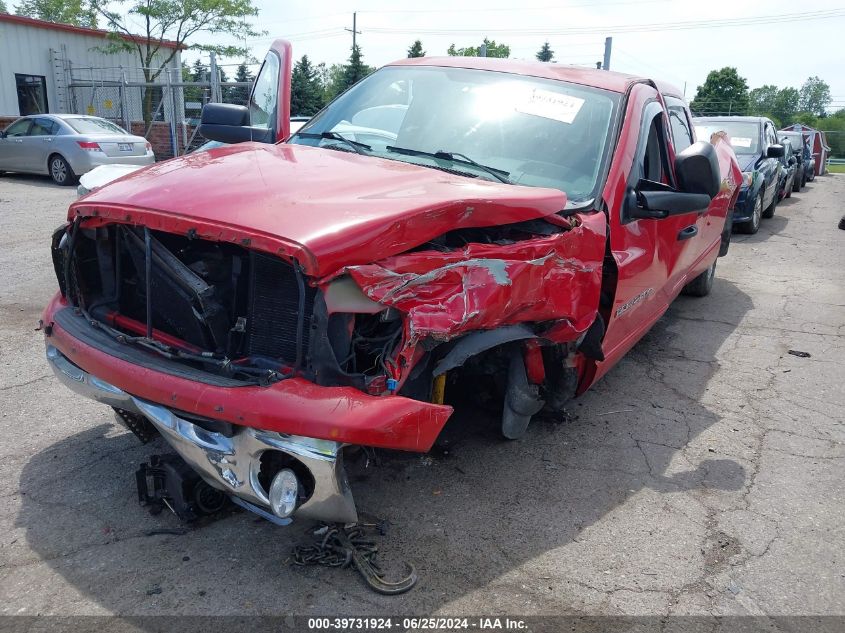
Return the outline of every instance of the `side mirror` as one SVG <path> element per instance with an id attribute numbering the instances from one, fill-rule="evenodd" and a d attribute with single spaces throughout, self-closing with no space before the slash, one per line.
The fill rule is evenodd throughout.
<path id="1" fill-rule="evenodd" d="M 720 168 L 716 151 L 713 145 L 704 141 L 699 141 L 688 147 L 677 155 L 675 161 L 675 170 L 680 191 L 692 194 L 702 194 L 711 199 L 719 193 L 721 182 Z"/>
<path id="2" fill-rule="evenodd" d="M 678 191 L 664 184 L 642 179 L 638 183 L 636 189 L 630 191 L 626 203 L 628 216 L 637 219 L 662 219 L 670 216 L 703 211 L 707 209 L 711 201 L 711 196 L 704 193 L 692 193 L 684 191 Z"/>
<path id="3" fill-rule="evenodd" d="M 4 131 L 0 131 L 0 138 L 5 138 L 7 137 L 7 133 Z"/>
<path id="4" fill-rule="evenodd" d="M 254 141 L 270 143 L 275 142 L 275 136 L 272 128 L 250 127 L 249 109 L 245 106 L 229 104 L 209 103 L 204 106 L 202 111 L 199 132 L 204 138 L 225 143 L 238 143 L 248 141 Z"/>
<path id="5" fill-rule="evenodd" d="M 784 156 L 785 151 L 783 145 L 777 144 L 773 144 L 768 147 L 766 154 L 767 158 L 779 158 Z"/>

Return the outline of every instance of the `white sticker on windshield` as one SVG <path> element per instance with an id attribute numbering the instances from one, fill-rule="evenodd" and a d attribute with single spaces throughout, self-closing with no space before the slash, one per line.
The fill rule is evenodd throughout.
<path id="1" fill-rule="evenodd" d="M 572 123 L 584 103 L 584 99 L 540 89 L 533 89 L 518 98 L 514 106 L 515 111 L 522 113 L 559 121 L 568 124 Z"/>
<path id="2" fill-rule="evenodd" d="M 746 148 L 750 148 L 752 144 L 752 139 L 744 137 L 731 137 L 730 141 L 733 146 Z"/>

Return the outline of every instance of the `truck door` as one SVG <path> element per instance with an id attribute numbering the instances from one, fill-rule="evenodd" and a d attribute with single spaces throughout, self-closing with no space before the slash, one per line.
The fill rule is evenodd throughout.
<path id="1" fill-rule="evenodd" d="M 697 214 L 690 215 L 687 219 L 695 218 L 696 234 L 693 239 L 682 251 L 676 266 L 677 275 L 674 279 L 675 286 L 672 290 L 673 296 L 680 292 L 682 286 L 708 267 L 711 262 L 710 256 L 714 250 L 721 246 L 723 230 L 728 213 L 729 199 L 724 193 L 720 193 L 718 199 L 714 199 L 708 208 Z M 674 97 L 665 97 L 675 156 L 695 142 L 693 127 L 689 111 L 682 100 Z M 721 175 L 724 182 L 728 176 L 727 171 Z M 720 157 L 720 167 L 724 167 Z M 698 139 L 708 141 L 710 139 Z"/>
<path id="2" fill-rule="evenodd" d="M 671 146 L 669 118 L 656 90 L 644 83 L 633 87 L 628 102 L 624 123 L 604 194 L 608 212 L 610 252 L 617 272 L 613 301 L 607 307 L 608 317 L 602 346 L 605 360 L 597 363 L 596 372 L 588 381 L 593 383 L 624 355 L 664 312 L 686 282 L 689 264 L 701 256 L 703 249 L 701 226 L 707 213 L 689 213 L 658 219 L 637 219 L 628 217 L 626 207 L 640 179 L 674 186 L 674 150 Z M 588 385 L 581 384 L 579 391 Z"/>

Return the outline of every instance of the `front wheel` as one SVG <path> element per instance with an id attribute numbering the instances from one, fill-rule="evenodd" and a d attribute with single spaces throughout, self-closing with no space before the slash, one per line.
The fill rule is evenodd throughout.
<path id="1" fill-rule="evenodd" d="M 708 295 L 712 289 L 716 266 L 717 261 L 715 259 L 711 266 L 706 270 L 700 274 L 685 286 L 682 291 L 685 295 L 697 297 L 703 297 Z"/>
<path id="2" fill-rule="evenodd" d="M 762 214 L 762 218 L 770 219 L 774 216 L 777 205 L 779 201 L 778 193 L 775 193 L 773 197 L 772 201 Z"/>
<path id="3" fill-rule="evenodd" d="M 740 229 L 743 233 L 750 234 L 755 234 L 758 232 L 762 215 L 762 192 L 760 192 L 756 198 L 750 221 L 740 225 Z"/>
<path id="4" fill-rule="evenodd" d="M 49 167 L 50 175 L 54 182 L 61 186 L 69 186 L 75 183 L 76 176 L 69 164 L 61 155 L 53 155 L 49 161 Z"/>

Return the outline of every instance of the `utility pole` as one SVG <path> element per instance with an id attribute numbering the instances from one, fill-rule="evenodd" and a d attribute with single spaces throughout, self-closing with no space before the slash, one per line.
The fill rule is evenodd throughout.
<path id="1" fill-rule="evenodd" d="M 221 102 L 221 98 L 219 82 L 219 75 L 215 51 L 210 51 L 210 69 L 209 73 L 210 87 L 210 96 L 212 104 Z"/>
<path id="2" fill-rule="evenodd" d="M 352 38 L 353 50 L 356 46 L 356 35 L 362 33 L 357 30 L 357 12 L 353 12 L 353 24 L 352 29 L 345 28 L 344 30 L 352 32 Z"/>
<path id="3" fill-rule="evenodd" d="M 612 37 L 606 37 L 605 41 L 605 45 L 603 65 L 603 70 L 610 70 L 610 63 L 612 44 Z"/>

